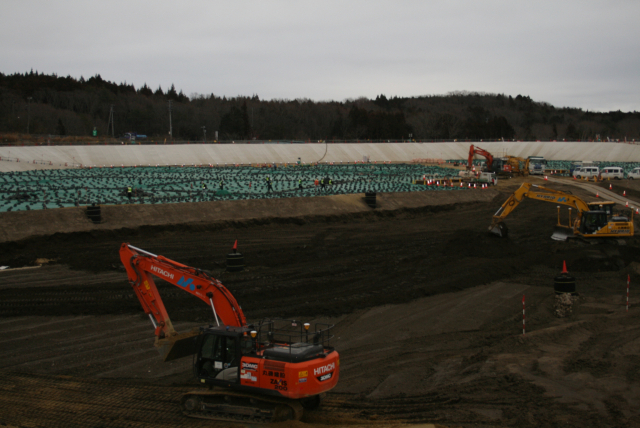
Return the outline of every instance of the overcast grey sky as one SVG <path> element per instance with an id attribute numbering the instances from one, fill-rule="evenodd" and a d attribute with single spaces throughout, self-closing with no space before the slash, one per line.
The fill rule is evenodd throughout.
<path id="1" fill-rule="evenodd" d="M 121 0 L 98 1 L 88 0 L 3 0 L 0 4 L 0 71 L 7 74 L 32 70 L 87 78 L 98 73 L 106 80 L 167 88 L 173 83 L 187 95 L 195 93 L 231 96 L 258 94 L 262 100 L 274 98 L 328 100 L 377 96 L 414 96 L 469 91 L 523 95 L 561 107 L 575 107 L 598 111 L 640 111 L 640 0 L 588 1 L 503 0 L 395 1 L 365 0 L 278 1 L 260 0 L 215 1 Z"/>

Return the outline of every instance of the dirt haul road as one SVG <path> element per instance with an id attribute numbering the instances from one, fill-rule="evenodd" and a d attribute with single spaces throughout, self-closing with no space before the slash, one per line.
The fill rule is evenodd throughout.
<path id="1" fill-rule="evenodd" d="M 31 266 L 50 260 L 41 267 L 0 272 L 0 426 L 77 427 L 230 426 L 183 417 L 178 408 L 179 395 L 197 386 L 192 379 L 190 358 L 162 364 L 153 348 L 152 328 L 128 284 L 117 254 L 122 241 L 189 265 L 211 270 L 233 293 L 251 322 L 267 316 L 336 322 L 335 346 L 341 354 L 341 380 L 320 411 L 306 413 L 303 420 L 280 427 L 397 426 L 407 423 L 470 427 L 605 427 L 640 426 L 640 310 L 633 286 L 639 282 L 640 243 L 636 237 L 623 242 L 557 242 L 549 239 L 556 221 L 556 205 L 527 200 L 509 217 L 510 239 L 500 239 L 486 233 L 492 215 L 519 183 L 514 178 L 472 201 L 456 204 L 454 191 L 431 206 L 296 217 L 296 211 L 280 219 L 161 224 L 154 226 L 59 233 L 0 243 L 0 265 Z M 158 281 L 166 306 L 179 330 L 211 322 L 210 308 L 179 289 Z M 554 317 L 553 281 L 565 259 L 581 296 L 566 319 Z M 243 273 L 224 273 L 224 260 L 236 237 L 248 267 Z M 565 184 L 552 184 L 555 189 L 571 190 L 591 201 L 589 194 Z M 527 333 L 522 336 L 522 295 L 526 295 Z M 625 309 L 627 275 L 631 275 L 631 305 L 628 313 Z M 199 206 L 183 204 L 184 219 Z M 413 198 L 410 193 L 394 197 Z"/>

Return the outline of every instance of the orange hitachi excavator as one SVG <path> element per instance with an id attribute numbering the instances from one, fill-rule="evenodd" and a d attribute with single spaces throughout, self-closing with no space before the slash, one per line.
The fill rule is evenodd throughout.
<path id="1" fill-rule="evenodd" d="M 486 158 L 486 165 L 487 171 L 492 171 L 492 166 L 494 159 L 492 155 L 487 151 L 479 147 L 475 147 L 472 143 L 470 146 L 467 165 L 467 169 L 472 169 L 474 155 L 478 154 Z"/>
<path id="2" fill-rule="evenodd" d="M 242 309 L 227 288 L 219 281 L 202 270 L 185 265 L 124 243 L 120 249 L 120 258 L 126 269 L 130 283 L 155 329 L 156 345 L 166 361 L 190 355 L 194 358 L 194 374 L 201 383 L 207 385 L 209 389 L 187 393 L 181 399 L 182 410 L 188 416 L 221 420 L 263 422 L 300 419 L 304 408 L 317 408 L 323 394 L 336 386 L 339 376 L 339 354 L 330 344 L 332 325 L 302 323 L 292 320 L 265 319 L 257 325 L 247 325 Z M 200 299 L 211 307 L 215 324 L 182 334 L 175 331 L 153 280 L 154 276 L 172 284 Z"/>
<path id="3" fill-rule="evenodd" d="M 470 146 L 467 165 L 467 170 L 472 169 L 474 155 L 478 154 L 486 158 L 486 168 L 485 166 L 487 172 L 493 172 L 497 173 L 502 172 L 503 162 L 501 159 L 495 157 L 490 153 L 482 148 L 471 145 Z"/>

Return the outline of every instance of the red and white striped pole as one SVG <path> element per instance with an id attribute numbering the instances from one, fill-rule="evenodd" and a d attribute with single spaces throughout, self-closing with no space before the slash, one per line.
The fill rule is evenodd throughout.
<path id="1" fill-rule="evenodd" d="M 522 325 L 522 331 L 524 336 L 525 334 L 525 296 L 523 293 L 522 302 L 522 312 L 523 316 Z"/>
<path id="2" fill-rule="evenodd" d="M 626 306 L 626 310 L 628 313 L 629 305 L 629 297 L 630 279 L 630 275 L 628 275 L 627 284 L 627 291 Z"/>

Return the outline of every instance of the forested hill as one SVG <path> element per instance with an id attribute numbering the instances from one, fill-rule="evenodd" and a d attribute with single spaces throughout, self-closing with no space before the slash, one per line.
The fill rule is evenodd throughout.
<path id="1" fill-rule="evenodd" d="M 117 84 L 104 80 L 99 74 L 88 79 L 43 74 L 32 71 L 24 74 L 0 75 L 0 132 L 37 134 L 90 136 L 95 126 L 99 135 L 111 135 L 111 126 L 107 132 L 112 106 L 115 137 L 132 131 L 158 139 L 169 139 L 170 113 L 174 140 L 202 140 L 206 129 L 208 140 L 213 140 L 217 130 L 220 140 L 250 139 L 327 140 L 395 140 L 490 139 L 553 140 L 640 139 L 640 112 L 626 113 L 620 112 L 596 113 L 574 108 L 557 108 L 547 103 L 534 101 L 529 96 L 461 92 L 430 96 L 361 98 L 341 101 L 283 100 L 260 100 L 258 95 L 227 98 L 214 95 L 185 95 L 174 87 L 151 89 L 146 84 L 138 88 L 126 83 Z"/>

